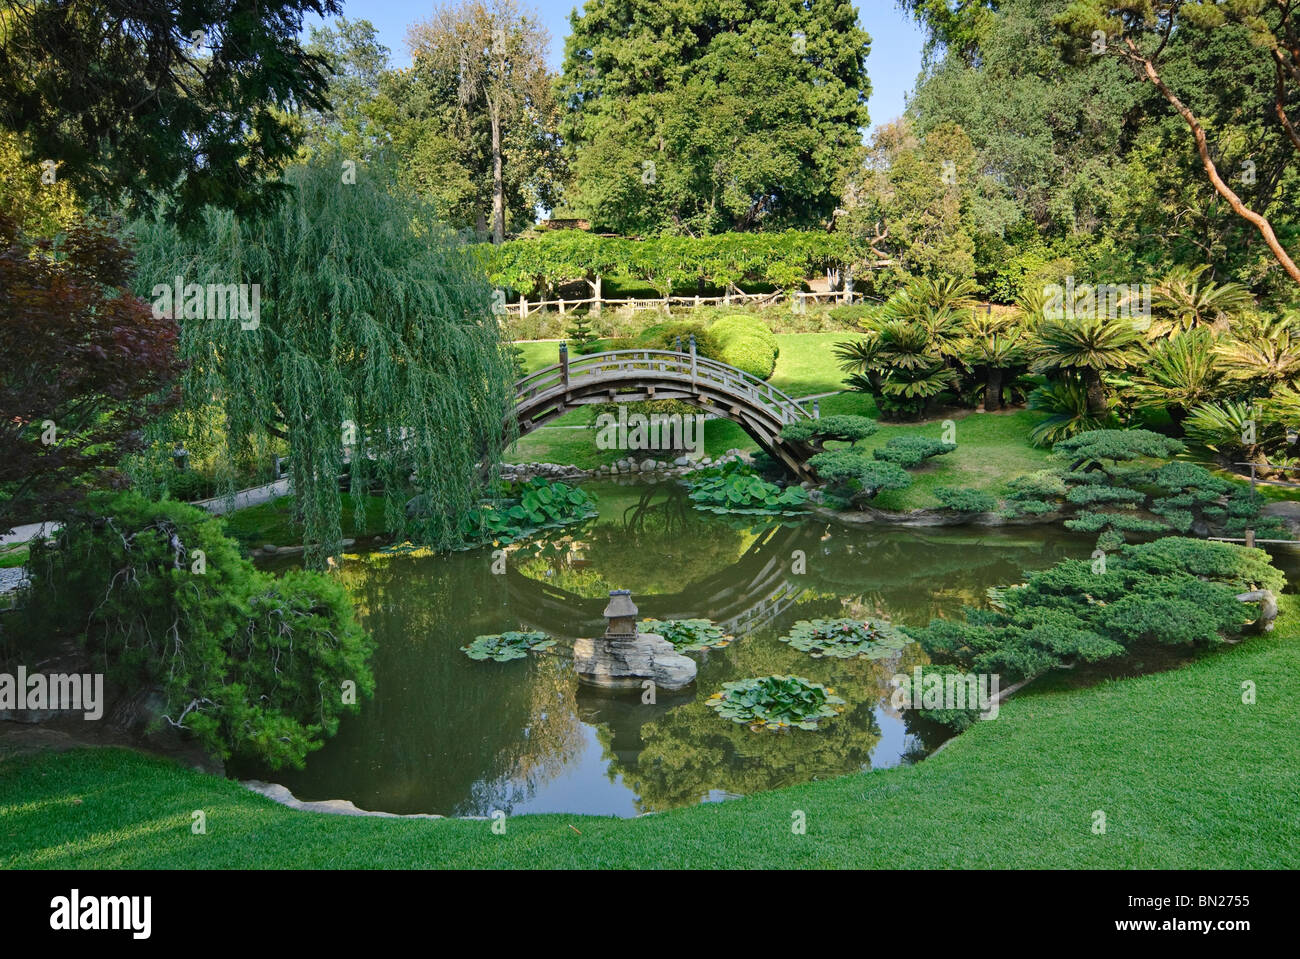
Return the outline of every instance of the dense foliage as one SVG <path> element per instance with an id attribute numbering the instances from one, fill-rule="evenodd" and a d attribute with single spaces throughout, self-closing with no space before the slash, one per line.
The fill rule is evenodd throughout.
<path id="1" fill-rule="evenodd" d="M 837 201 L 836 188 L 868 122 L 866 104 L 870 91 L 864 66 L 871 41 L 859 25 L 854 4 L 841 0 L 794 6 L 774 0 L 755 0 L 735 7 L 693 0 L 594 0 L 573 13 L 558 90 L 565 113 L 561 132 L 572 163 L 574 183 L 571 207 L 599 228 L 630 234 L 661 232 L 701 234 L 766 225 L 816 225 L 832 216 Z"/>
<path id="2" fill-rule="evenodd" d="M 163 0 L 75 0 L 71 2 L 6 4 L 0 28 L 0 126 L 22 135 L 28 161 L 51 160 L 81 196 L 113 206 L 125 195 L 144 210 L 151 210 L 158 190 L 176 198 L 172 212 L 185 219 L 196 217 L 207 204 L 248 214 L 265 213 L 287 190 L 276 174 L 294 154 L 301 135 L 283 111 L 303 107 L 323 109 L 328 106 L 325 62 L 301 48 L 299 37 L 305 15 L 328 16 L 341 11 L 337 0 L 273 0 L 253 5 L 216 0 L 178 4 Z"/>
<path id="3" fill-rule="evenodd" d="M 510 241 L 498 247 L 478 248 L 493 284 L 531 296 L 577 280 L 594 281 L 596 277 L 613 275 L 642 281 L 665 296 L 675 291 L 694 294 L 702 285 L 735 290 L 741 283 L 769 283 L 782 289 L 799 288 L 804 279 L 851 260 L 855 255 L 854 240 L 843 234 L 792 231 L 765 233 L 728 233 L 699 237 L 662 236 L 637 239 L 599 235 L 577 230 L 562 230 Z"/>
<path id="4" fill-rule="evenodd" d="M 1025 584 L 999 590 L 992 609 L 967 609 L 964 621 L 933 620 L 928 627 L 906 629 L 938 663 L 955 665 L 974 672 L 999 674 L 1004 682 L 1034 676 L 1049 670 L 1125 656 L 1149 645 L 1207 648 L 1237 634 L 1254 618 L 1252 607 L 1235 599 L 1243 589 L 1281 589 L 1284 576 L 1269 565 L 1267 553 L 1228 544 L 1173 537 L 1142 545 L 1124 547 L 1102 567 L 1088 560 L 1068 560 L 1030 577 Z"/>
<path id="5" fill-rule="evenodd" d="M 340 718 L 374 689 L 369 665 L 371 641 L 358 625 L 344 587 L 324 575 L 298 570 L 271 577 L 240 556 L 236 543 L 224 535 L 220 521 L 193 507 L 168 501 L 155 504 L 132 492 L 111 498 L 101 492 L 87 500 L 87 510 L 65 524 L 50 544 L 33 543 L 30 573 L 33 585 L 14 628 L 17 638 L 54 634 L 77 636 L 93 664 L 131 689 L 158 687 L 164 699 L 163 722 L 188 731 L 207 749 L 225 758 L 236 754 L 277 765 L 297 765 L 336 730 Z"/>

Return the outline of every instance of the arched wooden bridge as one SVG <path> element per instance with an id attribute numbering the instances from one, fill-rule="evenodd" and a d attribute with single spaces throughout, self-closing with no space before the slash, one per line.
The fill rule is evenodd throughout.
<path id="1" fill-rule="evenodd" d="M 814 478 L 805 461 L 813 452 L 809 446 L 780 439 L 780 431 L 786 424 L 812 416 L 796 400 L 760 379 L 734 367 L 698 356 L 695 351 L 621 350 L 570 358 L 561 346 L 560 362 L 517 381 L 515 413 L 520 437 L 576 407 L 584 405 L 680 399 L 708 413 L 734 420 L 766 451 L 801 480 Z"/>

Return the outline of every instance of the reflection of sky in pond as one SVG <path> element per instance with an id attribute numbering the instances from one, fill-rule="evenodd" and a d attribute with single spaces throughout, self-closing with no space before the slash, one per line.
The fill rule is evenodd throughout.
<path id="1" fill-rule="evenodd" d="M 491 549 L 440 556 L 372 554 L 345 560 L 342 578 L 375 640 L 376 693 L 300 771 L 231 768 L 236 775 L 281 781 L 302 799 L 345 798 L 366 809 L 463 815 L 534 812 L 574 812 L 624 816 L 896 765 L 937 746 L 941 733 L 888 707 L 889 678 L 925 660 L 913 644 L 889 661 L 814 659 L 777 641 L 799 619 L 872 616 L 916 626 L 985 602 L 988 588 L 1023 581 L 1023 572 L 1091 553 L 1092 543 L 1048 530 L 845 528 L 814 519 L 772 527 L 695 511 L 675 485 L 594 488 L 601 505 L 600 518 L 509 549 L 506 575 L 493 575 Z M 696 684 L 643 705 L 640 689 L 617 693 L 578 686 L 567 658 L 571 639 L 603 631 L 602 611 L 610 588 L 630 588 L 643 618 L 707 618 L 726 623 L 737 639 L 726 648 L 691 654 L 700 666 Z M 703 701 L 724 682 L 770 674 L 795 674 L 833 687 L 847 702 L 843 712 L 817 731 L 755 732 L 717 716 Z M 508 663 L 472 662 L 459 650 L 477 635 L 519 628 L 542 629 L 562 640 L 553 651 Z M 806 558 L 806 573 L 793 573 L 799 554 Z"/>

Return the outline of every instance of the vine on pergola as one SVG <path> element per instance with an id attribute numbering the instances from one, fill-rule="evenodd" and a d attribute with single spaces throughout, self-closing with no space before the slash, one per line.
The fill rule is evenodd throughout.
<path id="1" fill-rule="evenodd" d="M 501 428 L 512 401 L 512 368 L 492 306 L 492 289 L 472 257 L 418 200 L 401 193 L 381 166 L 349 168 L 338 158 L 286 171 L 293 193 L 276 212 L 258 221 L 241 221 L 224 212 L 206 211 L 201 228 L 183 236 L 159 220 L 137 224 L 139 284 L 146 297 L 159 284 L 259 284 L 260 313 L 255 322 L 235 316 L 215 317 L 186 301 L 175 308 L 181 323 L 181 352 L 189 365 L 182 388 L 189 409 L 213 403 L 223 416 L 225 456 L 281 438 L 290 446 L 290 469 L 304 530 L 307 562 L 318 567 L 342 549 L 340 474 L 349 470 L 354 496 L 383 487 L 387 529 L 435 545 L 449 544 L 461 515 L 479 499 L 486 473 L 479 465 L 497 463 L 505 441 Z M 422 515 L 407 518 L 406 501 L 417 490 L 428 505 Z"/>

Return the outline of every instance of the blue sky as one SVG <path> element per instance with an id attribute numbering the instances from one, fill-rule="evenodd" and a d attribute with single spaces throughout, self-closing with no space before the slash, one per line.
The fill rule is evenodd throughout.
<path id="1" fill-rule="evenodd" d="M 857 4 L 861 22 L 872 38 L 872 49 L 867 66 L 872 88 L 869 110 L 873 124 L 886 122 L 900 115 L 920 69 L 923 36 L 915 24 L 898 9 L 894 0 L 860 0 Z M 382 42 L 390 48 L 395 66 L 409 66 L 409 53 L 405 41 L 407 28 L 411 23 L 427 18 L 435 7 L 431 0 L 384 0 L 380 1 L 344 0 L 344 15 L 351 19 L 369 19 L 375 26 Z M 536 9 L 551 35 L 550 65 L 557 70 L 562 57 L 564 36 L 569 32 L 568 15 L 577 3 L 573 0 L 521 0 L 522 5 Z"/>

